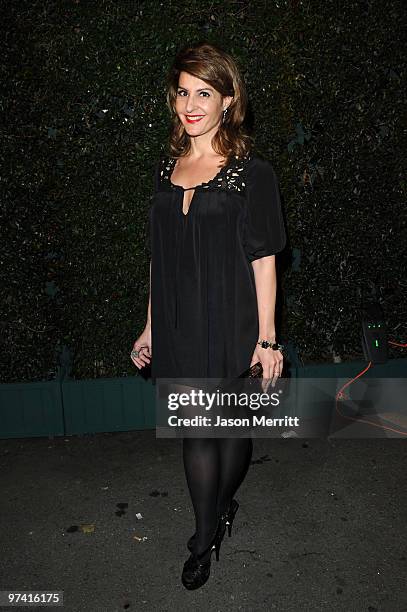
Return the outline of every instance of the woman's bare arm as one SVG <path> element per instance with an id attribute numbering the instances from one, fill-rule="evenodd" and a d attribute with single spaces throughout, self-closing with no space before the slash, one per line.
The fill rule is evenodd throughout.
<path id="1" fill-rule="evenodd" d="M 276 278 L 275 255 L 271 255 L 251 261 L 254 272 L 258 307 L 259 331 L 259 336 L 258 340 L 267 340 L 272 343 L 276 343 L 275 320 L 276 288 L 277 283 Z M 277 379 L 281 374 L 282 368 L 283 356 L 280 351 L 267 348 L 256 345 L 250 366 L 259 361 L 261 362 L 263 370 L 263 380 L 262 385 L 264 392 L 270 383 L 270 380 L 273 387 Z"/>
<path id="2" fill-rule="evenodd" d="M 131 358 L 134 364 L 140 369 L 151 362 L 152 354 L 151 327 L 151 259 L 150 262 L 150 283 L 149 300 L 147 312 L 147 321 L 144 330 L 134 343 L 131 354 Z M 135 358 L 134 351 L 138 351 L 138 357 Z"/>
<path id="3" fill-rule="evenodd" d="M 275 314 L 276 292 L 276 278 L 275 255 L 258 258 L 251 263 L 254 271 L 258 306 L 259 328 L 259 339 L 264 339 L 275 342 Z"/>

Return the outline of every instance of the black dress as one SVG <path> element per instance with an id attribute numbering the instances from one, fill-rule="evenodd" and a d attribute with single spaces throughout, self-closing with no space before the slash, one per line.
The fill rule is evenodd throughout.
<path id="1" fill-rule="evenodd" d="M 171 183 L 171 176 L 176 160 L 167 156 L 161 158 L 156 168 L 153 200 L 149 212 L 148 243 L 151 259 L 151 308 L 152 354 L 151 371 L 153 385 L 159 377 L 213 378 L 237 376 L 249 367 L 258 337 L 258 313 L 254 273 L 251 262 L 259 258 L 277 253 L 284 248 L 286 241 L 277 181 L 272 164 L 256 155 L 250 154 L 241 160 L 236 157 L 219 171 L 215 178 L 196 187 L 187 215 L 182 211 L 184 189 Z"/>

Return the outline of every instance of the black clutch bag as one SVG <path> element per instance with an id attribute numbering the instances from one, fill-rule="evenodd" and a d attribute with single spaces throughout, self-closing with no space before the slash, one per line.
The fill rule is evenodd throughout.
<path id="1" fill-rule="evenodd" d="M 250 367 L 241 374 L 239 375 L 238 379 L 242 381 L 241 384 L 240 391 L 251 393 L 260 393 L 277 394 L 282 399 L 284 399 L 287 388 L 288 378 L 278 377 L 275 381 L 272 387 L 271 380 L 265 392 L 262 385 L 263 379 L 263 370 L 261 362 L 257 362 Z"/>
<path id="2" fill-rule="evenodd" d="M 257 362 L 246 370 L 241 374 L 240 373 L 239 378 L 261 378 L 263 375 L 263 369 L 261 363 L 262 362 Z"/>

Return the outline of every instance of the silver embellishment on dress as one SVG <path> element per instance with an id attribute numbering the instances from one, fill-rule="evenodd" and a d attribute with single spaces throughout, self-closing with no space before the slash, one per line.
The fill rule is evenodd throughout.
<path id="1" fill-rule="evenodd" d="M 210 180 L 197 186 L 204 189 L 218 188 L 241 192 L 245 190 L 246 184 L 245 182 L 247 161 L 250 161 L 250 153 L 242 159 L 235 158 L 230 164 L 228 168 L 222 167 L 217 176 Z M 168 158 L 164 157 L 161 162 L 163 167 L 161 173 L 162 181 L 166 182 L 171 186 L 172 184 L 170 178 L 172 169 L 176 162 L 176 158 Z"/>

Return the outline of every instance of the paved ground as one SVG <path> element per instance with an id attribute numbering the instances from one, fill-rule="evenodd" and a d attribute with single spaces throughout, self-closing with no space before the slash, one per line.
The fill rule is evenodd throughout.
<path id="1" fill-rule="evenodd" d="M 0 440 L 1 500 L 0 589 L 39 590 L 64 590 L 65 604 L 63 609 L 70 612 L 175 611 L 275 610 L 283 612 L 405 612 L 407 608 L 406 583 L 407 554 L 406 549 L 406 440 L 387 440 L 255 439 L 252 466 L 236 497 L 240 503 L 231 538 L 225 537 L 218 564 L 213 556 L 211 577 L 204 587 L 194 592 L 185 591 L 179 579 L 187 555 L 186 542 L 194 530 L 194 518 L 183 471 L 181 439 L 156 439 L 154 430 L 68 438 Z"/>

